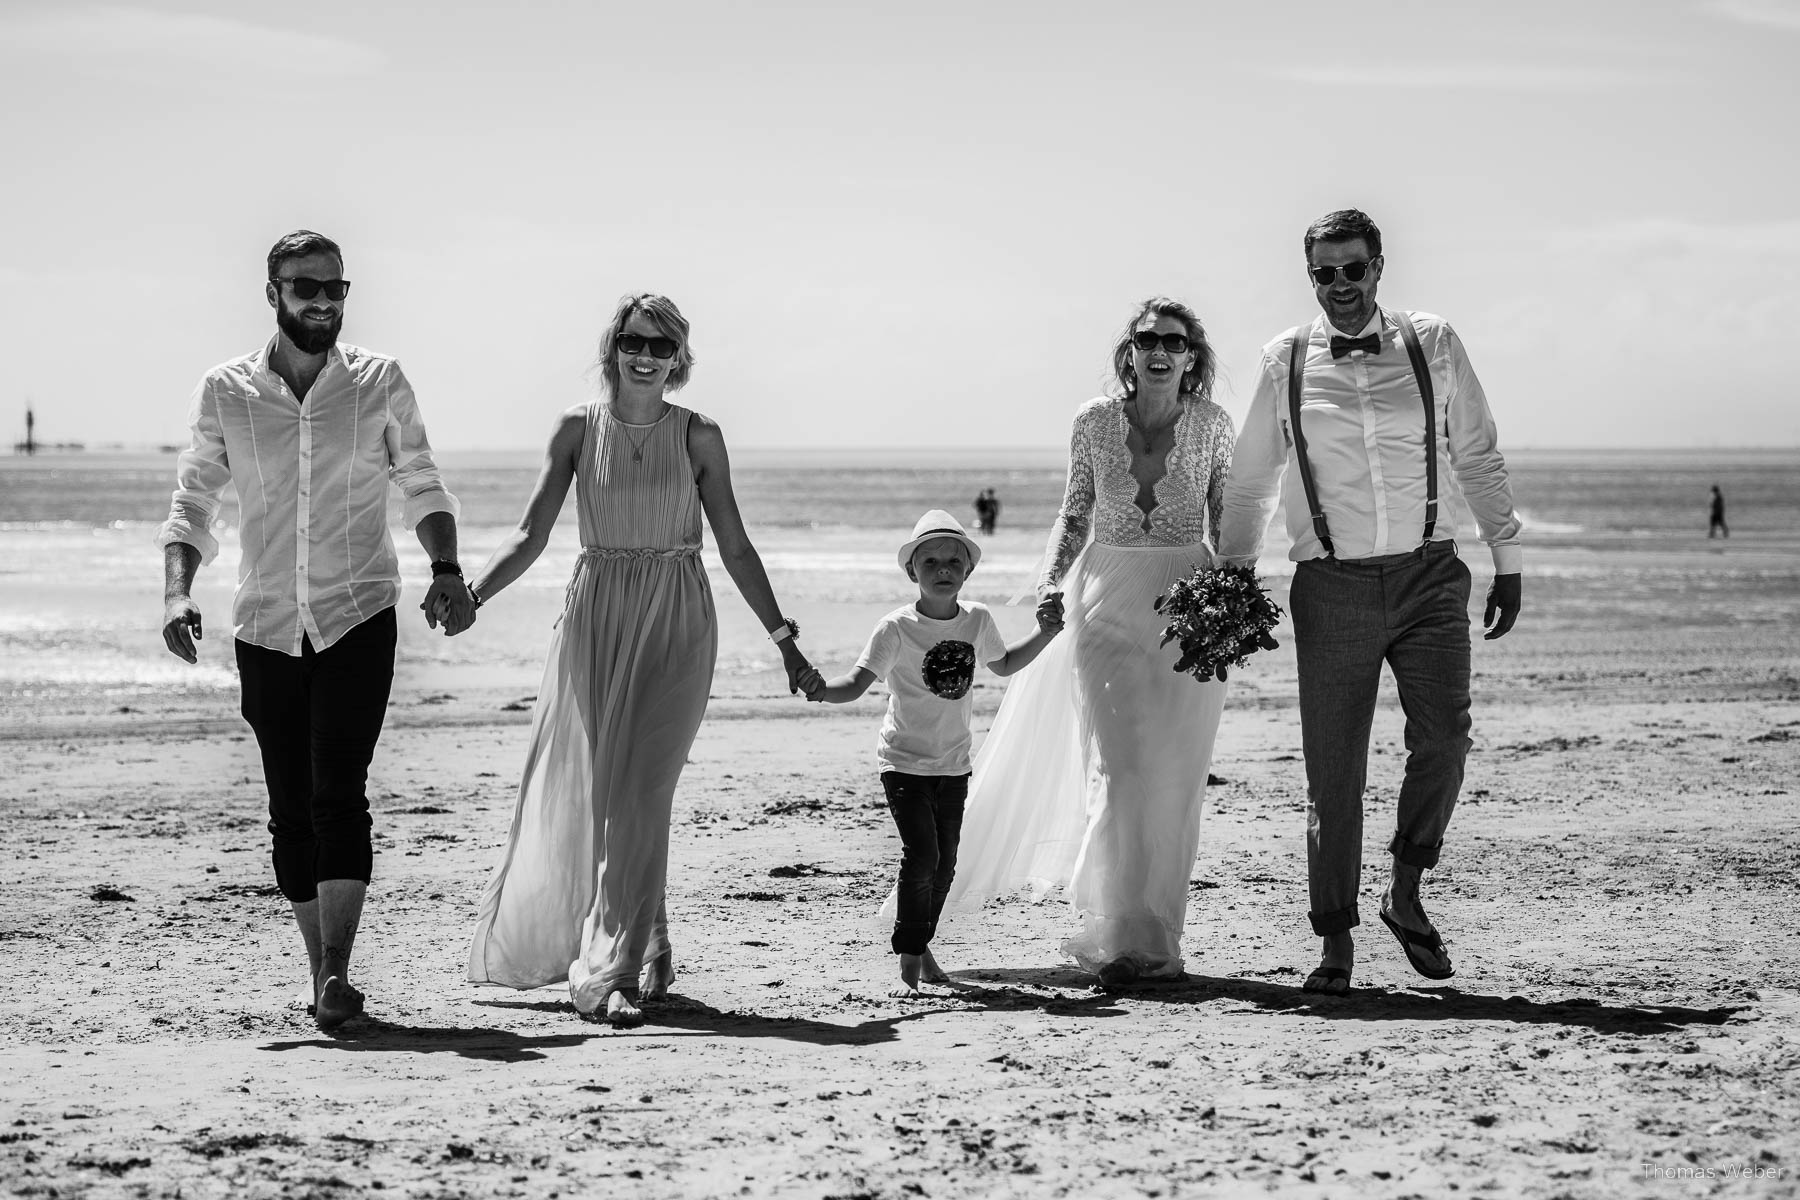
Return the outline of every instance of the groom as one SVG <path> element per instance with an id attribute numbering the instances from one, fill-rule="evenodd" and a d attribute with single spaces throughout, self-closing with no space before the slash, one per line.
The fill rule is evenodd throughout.
<path id="1" fill-rule="evenodd" d="M 1379 307 L 1375 298 L 1384 263 L 1380 231 L 1367 215 L 1350 208 L 1322 216 L 1305 233 L 1306 270 L 1323 315 L 1267 343 L 1227 484 L 1218 549 L 1225 565 L 1254 565 L 1278 495 L 1286 510 L 1295 570 L 1289 601 L 1296 647 L 1303 744 L 1309 792 L 1308 861 L 1311 925 L 1324 940 L 1323 959 L 1304 990 L 1343 995 L 1351 980 L 1362 847 L 1362 806 L 1368 745 L 1383 661 L 1392 672 L 1405 716 L 1407 759 L 1399 796 L 1391 880 L 1379 914 L 1417 972 L 1433 980 L 1451 977 L 1454 966 L 1418 897 L 1421 872 L 1434 866 L 1461 786 L 1470 725 L 1470 573 L 1459 556 L 1456 525 L 1439 487 L 1454 479 L 1492 556 L 1496 573 L 1485 604 L 1486 639 L 1501 638 L 1513 627 L 1521 604 L 1520 526 L 1485 395 L 1453 330 L 1441 317 Z"/>
<path id="2" fill-rule="evenodd" d="M 309 957 L 316 1024 L 327 1031 L 363 1011 L 363 995 L 349 984 L 349 961 L 372 869 L 371 823 L 364 784 L 383 723 L 393 674 L 400 573 L 387 521 L 390 478 L 404 493 L 404 518 L 431 560 L 432 581 L 423 604 L 428 623 L 455 634 L 473 622 L 476 608 L 457 567 L 456 502 L 439 478 L 413 392 L 395 359 L 337 341 L 349 286 L 336 242 L 303 229 L 279 239 L 267 256 L 266 300 L 274 310 L 277 333 L 263 349 L 213 368 L 199 383 L 190 414 L 191 442 L 180 455 L 170 513 L 155 539 L 165 552 L 165 644 L 179 658 L 195 663 L 203 621 L 190 592 L 198 567 L 219 553 L 212 529 L 226 484 L 236 485 L 241 553 L 233 617 L 243 715 L 256 734 L 266 775 L 276 884 L 289 900 Z"/>

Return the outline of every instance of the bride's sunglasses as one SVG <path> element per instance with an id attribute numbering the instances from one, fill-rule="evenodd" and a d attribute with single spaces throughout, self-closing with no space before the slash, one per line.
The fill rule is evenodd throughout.
<path id="1" fill-rule="evenodd" d="M 618 334 L 616 345 L 619 351 L 628 355 L 636 355 L 647 351 L 654 358 L 666 360 L 675 357 L 680 345 L 675 339 L 659 336 L 649 336 L 626 333 Z"/>
<path id="2" fill-rule="evenodd" d="M 1359 282 L 1363 280 L 1372 263 L 1365 261 L 1359 261 L 1337 266 L 1308 267 L 1308 273 L 1319 286 L 1329 286 L 1335 281 L 1337 273 L 1341 270 L 1345 278 L 1351 282 Z"/>
<path id="3" fill-rule="evenodd" d="M 1188 336 L 1182 333 L 1171 332 L 1159 334 L 1150 330 L 1143 330 L 1133 333 L 1132 343 L 1138 350 L 1151 351 L 1159 345 L 1168 353 L 1177 354 L 1186 352 L 1191 344 Z"/>
<path id="4" fill-rule="evenodd" d="M 306 277 L 293 277 L 289 278 L 275 277 L 271 282 L 290 285 L 294 296 L 300 300 L 312 300 L 323 290 L 329 300 L 340 303 L 346 296 L 350 288 L 350 281 L 341 279 L 319 280 Z"/>

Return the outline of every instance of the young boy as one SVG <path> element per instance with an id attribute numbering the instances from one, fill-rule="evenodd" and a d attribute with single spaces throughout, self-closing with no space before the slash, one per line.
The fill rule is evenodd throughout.
<path id="1" fill-rule="evenodd" d="M 881 619 L 851 673 L 826 682 L 815 670 L 803 674 L 800 681 L 808 700 L 844 703 L 860 698 L 876 680 L 885 680 L 891 694 L 878 740 L 877 757 L 888 804 L 903 843 L 892 948 L 900 957 L 901 988 L 893 994 L 916 998 L 921 977 L 936 984 L 949 981 L 927 948 L 953 878 L 963 812 L 971 771 L 970 690 L 976 662 L 983 662 L 999 676 L 1009 676 L 1032 662 L 1063 626 L 1062 597 L 1055 593 L 1038 604 L 1036 631 L 1009 648 L 984 604 L 959 601 L 960 590 L 982 555 L 979 546 L 947 511 L 933 509 L 921 518 L 897 556 L 900 565 L 918 586 L 918 599 Z"/>

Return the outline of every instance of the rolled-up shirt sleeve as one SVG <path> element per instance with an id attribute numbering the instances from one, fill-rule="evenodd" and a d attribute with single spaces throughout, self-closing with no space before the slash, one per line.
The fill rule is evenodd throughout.
<path id="1" fill-rule="evenodd" d="M 219 543 L 210 530 L 220 507 L 223 490 L 232 479 L 226 444 L 217 409 L 217 400 L 210 376 L 201 381 L 192 398 L 189 415 L 190 445 L 180 453 L 177 464 L 177 486 L 172 495 L 169 515 L 159 528 L 154 543 L 160 548 L 176 542 L 193 546 L 199 553 L 203 564 L 212 562 L 219 552 Z"/>
<path id="2" fill-rule="evenodd" d="M 1473 370 L 1460 340 L 1446 323 L 1442 334 L 1453 389 L 1446 405 L 1446 425 L 1449 456 L 1459 486 L 1477 526 L 1479 536 L 1489 547 L 1497 574 L 1519 573 L 1522 569 L 1521 524 L 1515 511 L 1504 459 L 1498 447 L 1497 431 L 1482 387 Z"/>
<path id="3" fill-rule="evenodd" d="M 389 478 L 403 493 L 403 525 L 412 530 L 428 513 L 445 512 L 456 518 L 460 512 L 459 501 L 443 484 L 433 457 L 426 430 L 411 386 L 397 363 L 391 363 L 385 378 L 388 400 L 388 418 L 385 434 L 389 458 Z"/>
<path id="4" fill-rule="evenodd" d="M 1254 567 L 1262 548 L 1268 524 L 1279 501 L 1279 488 L 1288 460 L 1288 442 L 1277 412 L 1277 368 L 1265 352 L 1252 399 L 1234 449 L 1224 495 L 1217 551 L 1222 565 Z"/>

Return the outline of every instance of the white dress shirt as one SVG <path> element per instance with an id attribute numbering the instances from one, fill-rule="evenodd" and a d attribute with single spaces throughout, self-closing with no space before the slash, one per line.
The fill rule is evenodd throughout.
<path id="1" fill-rule="evenodd" d="M 1361 334 L 1379 333 L 1384 344 L 1378 355 L 1355 349 L 1337 360 L 1330 357 L 1329 337 L 1340 334 L 1321 316 L 1299 329 L 1308 340 L 1301 398 L 1308 458 L 1337 559 L 1352 560 L 1409 552 L 1423 544 L 1426 504 L 1425 420 L 1421 396 L 1396 319 L 1379 309 Z M 1416 312 L 1413 317 L 1433 385 L 1439 503 L 1433 541 L 1454 539 L 1458 532 L 1446 492 L 1458 487 L 1493 558 L 1497 574 L 1521 571 L 1520 523 L 1514 511 L 1507 473 L 1483 390 L 1453 329 L 1440 317 Z M 1238 439 L 1225 492 L 1219 550 L 1226 565 L 1254 565 L 1278 497 L 1285 508 L 1293 561 L 1325 557 L 1325 549 L 1314 532 L 1300 474 L 1294 463 L 1288 399 L 1290 331 L 1265 345 L 1250 408 Z"/>
<path id="2" fill-rule="evenodd" d="M 460 506 L 440 480 L 412 389 L 395 359 L 353 346 L 337 345 L 302 403 L 269 364 L 274 341 L 262 350 L 212 368 L 197 387 L 190 412 L 191 445 L 180 454 L 170 513 L 156 536 L 158 546 L 181 542 L 198 549 L 203 563 L 212 561 L 220 548 L 211 530 L 226 483 L 235 483 L 239 499 L 241 556 L 234 607 L 234 635 L 252 644 L 298 657 L 305 636 L 316 651 L 328 648 L 353 628 L 397 603 L 400 587 L 397 555 L 388 528 L 388 485 L 390 478 L 404 494 L 404 523 L 408 530 L 433 511 L 456 515 Z"/>

